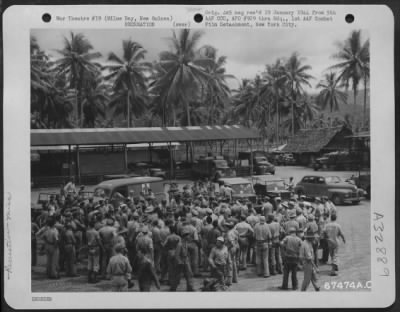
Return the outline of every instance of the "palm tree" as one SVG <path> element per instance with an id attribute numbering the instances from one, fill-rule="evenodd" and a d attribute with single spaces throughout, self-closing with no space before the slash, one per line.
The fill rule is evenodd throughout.
<path id="1" fill-rule="evenodd" d="M 75 89 L 76 94 L 77 114 L 77 118 L 79 121 L 81 127 L 83 124 L 83 109 L 82 105 L 83 95 L 83 90 L 86 78 L 95 76 L 99 69 L 100 65 L 92 61 L 97 58 L 98 58 L 102 55 L 97 52 L 89 52 L 94 48 L 89 41 L 82 33 L 75 34 L 71 31 L 70 38 L 64 37 L 64 48 L 56 51 L 62 55 L 63 57 L 54 62 L 60 75 L 67 75 L 70 87 Z"/>
<path id="2" fill-rule="evenodd" d="M 113 88 L 115 92 L 110 104 L 118 107 L 115 111 L 116 114 L 126 114 L 127 118 L 127 127 L 131 126 L 132 115 L 138 117 L 145 111 L 147 104 L 147 97 L 146 72 L 150 70 L 151 65 L 143 61 L 145 57 L 146 51 L 140 44 L 129 39 L 122 42 L 123 48 L 123 58 L 118 57 L 115 53 L 110 53 L 108 59 L 115 64 L 106 66 L 104 67 L 112 72 L 106 76 L 104 80 L 114 79 L 114 83 Z"/>
<path id="3" fill-rule="evenodd" d="M 339 79 L 344 83 L 347 89 L 351 82 L 354 98 L 354 105 L 356 105 L 356 100 L 359 84 L 361 80 L 364 80 L 364 84 L 365 90 L 369 74 L 369 61 L 370 57 L 369 46 L 369 40 L 366 40 L 363 44 L 361 41 L 361 30 L 356 31 L 352 31 L 349 37 L 342 43 L 338 43 L 338 47 L 339 51 L 333 55 L 334 58 L 339 60 L 339 63 L 331 67 L 331 69 L 339 69 Z M 366 91 L 364 91 L 364 108 L 366 111 Z"/>
<path id="4" fill-rule="evenodd" d="M 160 53 L 160 60 L 158 66 L 158 71 L 159 75 L 152 86 L 152 92 L 157 94 L 158 101 L 162 106 L 164 117 L 168 111 L 172 114 L 173 124 L 176 122 L 176 109 L 185 111 L 186 115 L 187 125 L 191 126 L 190 113 L 190 102 L 200 97 L 201 87 L 205 86 L 206 82 L 209 77 L 205 71 L 203 66 L 207 59 L 199 57 L 196 48 L 203 33 L 199 31 L 193 31 L 189 29 L 181 29 L 178 34 L 174 31 L 172 36 L 169 40 L 171 45 L 170 51 L 164 51 Z M 209 59 L 210 64 L 213 61 Z"/>
<path id="5" fill-rule="evenodd" d="M 266 83 L 265 87 L 273 103 L 273 107 L 275 112 L 275 139 L 277 143 L 279 140 L 279 127 L 280 113 L 280 109 L 279 105 L 283 97 L 284 91 L 285 76 L 283 75 L 284 71 L 283 64 L 282 66 L 282 62 L 279 58 L 273 65 L 267 65 L 266 70 L 263 74 L 263 78 L 265 79 Z"/>
<path id="6" fill-rule="evenodd" d="M 250 127 L 252 126 L 257 114 L 256 110 L 256 106 L 257 102 L 254 99 L 254 94 L 252 81 L 248 79 L 243 79 L 238 89 L 233 91 L 234 94 L 232 99 L 233 109 L 233 116 L 235 121 L 242 122 L 245 126 Z"/>
<path id="7" fill-rule="evenodd" d="M 331 112 L 339 110 L 339 103 L 347 103 L 347 94 L 339 90 L 338 82 L 339 82 L 337 77 L 335 73 L 331 72 L 326 74 L 325 75 L 324 80 L 320 81 L 318 85 L 317 84 L 317 89 L 322 89 L 317 97 L 317 102 L 321 109 L 325 109 L 328 105 Z"/>
<path id="8" fill-rule="evenodd" d="M 292 135 L 294 135 L 295 129 L 295 108 L 294 106 L 297 101 L 297 97 L 304 94 L 303 86 L 307 86 L 311 87 L 309 80 L 314 78 L 310 74 L 306 73 L 311 69 L 311 65 L 302 65 L 303 58 L 300 58 L 298 53 L 294 52 L 287 61 L 284 67 L 284 71 L 285 81 L 288 88 L 290 92 L 291 100 L 291 104 L 292 124 L 291 128 L 292 132 Z"/>
<path id="9" fill-rule="evenodd" d="M 96 120 L 98 116 L 102 117 L 104 120 L 106 117 L 106 105 L 109 101 L 109 86 L 104 83 L 100 74 L 96 79 L 91 82 L 85 90 L 83 101 L 82 101 L 84 117 L 84 125 L 90 128 L 95 127 Z"/>
<path id="10" fill-rule="evenodd" d="M 217 57 L 217 50 L 213 47 L 209 45 L 206 45 L 199 49 L 199 57 L 196 61 L 198 65 L 202 65 L 209 76 L 207 80 L 203 100 L 208 108 L 207 124 L 213 125 L 215 121 L 220 119 L 220 116 L 229 100 L 230 94 L 230 90 L 227 84 L 227 79 L 236 79 L 233 75 L 226 74 L 225 64 L 226 66 L 226 56 L 221 56 Z"/>

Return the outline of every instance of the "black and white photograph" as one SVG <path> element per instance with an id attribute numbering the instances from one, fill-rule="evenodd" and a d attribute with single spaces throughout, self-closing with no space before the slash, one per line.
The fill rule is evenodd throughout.
<path id="1" fill-rule="evenodd" d="M 394 19 L 387 6 L 307 5 L 122 5 L 42 6 L 12 6 L 4 14 L 4 263 L 5 300 L 14 309 L 67 309 L 307 308 L 366 308 L 391 306 L 395 297 L 395 254 L 394 49 Z"/>
<path id="2" fill-rule="evenodd" d="M 317 29 L 300 31 L 162 29 L 158 30 L 77 30 L 41 29 L 31 31 L 31 114 L 32 288 L 33 292 L 128 291 L 322 291 L 337 285 L 350 291 L 369 291 L 371 275 L 369 230 L 370 216 L 370 160 L 369 101 L 370 51 L 368 32 L 361 29 L 326 34 Z"/>

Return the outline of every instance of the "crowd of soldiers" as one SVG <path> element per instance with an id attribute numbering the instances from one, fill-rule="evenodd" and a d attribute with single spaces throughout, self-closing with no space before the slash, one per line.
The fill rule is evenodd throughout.
<path id="1" fill-rule="evenodd" d="M 234 283 L 238 283 L 241 271 L 247 270 L 249 265 L 255 265 L 257 275 L 266 278 L 272 275 L 283 274 L 281 289 L 287 291 L 290 274 L 292 289 L 298 289 L 297 271 L 302 269 L 305 275 L 300 290 L 305 291 L 311 282 L 315 290 L 319 290 L 317 275 L 319 265 L 331 259 L 331 275 L 337 275 L 338 267 L 337 256 L 340 237 L 345 242 L 340 225 L 336 222 L 337 210 L 333 203 L 325 197 L 315 199 L 313 203 L 306 201 L 306 197 L 293 195 L 290 199 L 283 201 L 280 197 L 259 199 L 257 203 L 234 200 L 229 187 L 221 187 L 218 194 L 212 187 L 210 182 L 186 185 L 182 192 L 171 189 L 167 199 L 157 200 L 152 192 L 136 194 L 131 192 L 127 198 L 120 197 L 112 202 L 105 198 L 97 200 L 83 196 L 83 186 L 78 192 L 71 181 L 55 196 L 51 196 L 38 215 L 32 215 L 32 265 L 36 265 L 38 241 L 44 242 L 42 253 L 46 254 L 46 272 L 49 279 L 59 279 L 62 271 L 69 277 L 77 277 L 77 265 L 87 261 L 87 283 L 96 283 L 100 280 L 110 280 L 110 288 L 114 291 L 126 291 L 137 283 L 140 291 L 150 291 L 153 286 L 159 289 L 161 284 L 169 286 L 169 291 L 176 291 L 182 278 L 186 281 L 186 291 L 195 291 L 193 277 L 203 277 L 203 291 L 214 291 L 225 290 Z M 318 258 L 318 249 L 322 249 L 322 259 Z"/>

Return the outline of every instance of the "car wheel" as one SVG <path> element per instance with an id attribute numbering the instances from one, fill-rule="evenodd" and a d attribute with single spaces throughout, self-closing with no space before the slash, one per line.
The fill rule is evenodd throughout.
<path id="1" fill-rule="evenodd" d="M 300 196 L 304 194 L 303 190 L 299 189 L 297 192 L 297 195 Z"/>
<path id="2" fill-rule="evenodd" d="M 361 202 L 358 200 L 354 201 L 352 201 L 353 206 L 354 205 L 357 205 Z"/>
<path id="3" fill-rule="evenodd" d="M 339 195 L 335 194 L 334 196 L 333 194 L 332 201 L 335 205 L 339 205 L 342 204 L 342 201 Z"/>
<path id="4" fill-rule="evenodd" d="M 274 175 L 275 175 L 275 171 L 272 171 L 271 174 Z"/>

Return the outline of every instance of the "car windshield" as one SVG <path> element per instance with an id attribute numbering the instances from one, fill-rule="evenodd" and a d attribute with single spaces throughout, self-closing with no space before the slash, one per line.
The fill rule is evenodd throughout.
<path id="1" fill-rule="evenodd" d="M 234 193 L 239 194 L 253 194 L 254 192 L 253 188 L 251 184 L 251 183 L 244 184 L 244 183 L 242 184 L 238 184 L 230 185 L 234 192 Z"/>
<path id="2" fill-rule="evenodd" d="M 269 190 L 278 190 L 285 189 L 285 185 L 283 180 L 279 180 L 277 181 L 270 181 L 266 183 L 268 191 Z"/>
<path id="3" fill-rule="evenodd" d="M 339 177 L 335 176 L 330 176 L 325 178 L 326 183 L 340 183 L 341 181 Z"/>

